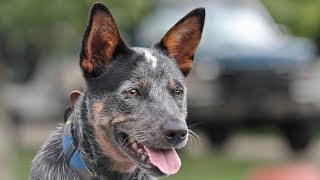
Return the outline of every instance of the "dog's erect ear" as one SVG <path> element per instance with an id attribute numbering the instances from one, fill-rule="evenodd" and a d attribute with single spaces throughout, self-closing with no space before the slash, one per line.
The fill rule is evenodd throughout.
<path id="1" fill-rule="evenodd" d="M 110 62 L 115 54 L 115 52 L 119 46 L 124 47 L 126 46 L 121 39 L 120 35 L 115 22 L 110 12 L 105 5 L 99 3 L 95 3 L 91 9 L 89 23 L 86 30 L 82 43 L 82 47 L 80 57 L 80 66 L 82 70 L 85 77 L 96 77 L 102 74 L 104 70 Z"/>
<path id="2" fill-rule="evenodd" d="M 160 48 L 161 48 L 166 50 L 169 54 L 177 63 L 180 69 L 184 75 L 188 75 L 192 67 L 193 62 L 195 53 L 200 41 L 202 33 L 205 17 L 205 8 L 197 8 L 190 12 L 171 28 L 162 39 L 159 43 L 154 46 Z"/>

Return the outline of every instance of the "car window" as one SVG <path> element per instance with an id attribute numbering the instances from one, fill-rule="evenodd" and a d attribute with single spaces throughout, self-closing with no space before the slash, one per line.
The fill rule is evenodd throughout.
<path id="1" fill-rule="evenodd" d="M 204 43 L 207 45 L 215 45 L 227 44 L 243 46 L 251 46 L 256 47 L 264 46 L 268 47 L 276 45 L 281 39 L 281 34 L 276 27 L 274 29 L 274 25 L 267 21 L 267 19 L 260 14 L 254 10 L 246 8 L 230 9 L 232 8 L 216 8 L 214 13 L 208 13 L 207 20 L 211 21 L 206 24 L 205 34 L 206 38 L 202 43 Z"/>
<path id="2" fill-rule="evenodd" d="M 206 24 L 204 28 L 203 36 L 200 47 L 215 47 L 217 48 L 227 46 L 238 46 L 261 47 L 272 47 L 280 44 L 284 37 L 282 33 L 279 30 L 276 24 L 268 17 L 263 13 L 256 9 L 249 8 L 245 6 L 229 6 L 216 4 L 214 5 L 206 6 Z M 192 7 L 177 7 L 173 8 L 161 8 L 152 15 L 147 18 L 138 30 L 137 37 L 140 45 L 149 45 L 163 37 L 167 30 L 175 24 L 180 18 L 184 16 L 186 12 L 192 10 Z"/>

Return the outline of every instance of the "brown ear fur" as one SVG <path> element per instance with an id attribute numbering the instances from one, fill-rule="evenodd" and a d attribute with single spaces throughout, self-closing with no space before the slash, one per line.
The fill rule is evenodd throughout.
<path id="1" fill-rule="evenodd" d="M 117 47 L 122 41 L 115 22 L 110 12 L 105 5 L 99 3 L 95 3 L 92 8 L 90 14 L 90 18 L 88 26 L 86 31 L 84 37 L 82 44 L 82 50 L 80 56 L 80 65 L 85 75 L 96 76 L 100 75 L 102 72 L 110 62 Z"/>
<path id="2" fill-rule="evenodd" d="M 175 59 L 181 71 L 186 75 L 190 72 L 193 62 L 195 53 L 200 41 L 202 33 L 204 23 L 205 15 L 205 8 L 199 8 L 192 11 L 183 18 L 170 29 L 163 38 L 160 43 L 160 46 L 162 46 L 168 51 L 170 56 Z"/>

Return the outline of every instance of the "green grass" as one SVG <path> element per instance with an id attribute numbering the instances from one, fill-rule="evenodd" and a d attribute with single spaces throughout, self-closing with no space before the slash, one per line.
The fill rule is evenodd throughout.
<path id="1" fill-rule="evenodd" d="M 271 164 L 271 162 L 266 162 L 255 160 L 242 159 L 242 160 L 236 159 L 238 160 L 233 159 L 227 155 L 222 153 L 216 152 L 210 152 L 212 153 L 202 155 L 196 158 L 193 158 L 184 154 L 181 156 L 182 160 L 182 165 L 181 169 L 178 174 L 163 179 L 174 180 L 191 180 L 195 179 L 204 180 L 215 180 L 213 179 L 222 180 L 248 180 L 248 178 L 253 169 L 259 166 L 264 165 Z M 31 161 L 35 154 L 35 151 L 19 151 L 15 158 L 15 166 L 17 174 L 15 179 L 20 180 L 27 179 L 30 168 Z"/>
<path id="2" fill-rule="evenodd" d="M 186 156 L 182 156 L 182 165 L 181 169 L 178 174 L 167 178 L 173 180 L 199 179 L 204 180 L 211 180 L 215 179 L 220 180 L 248 180 L 248 178 L 253 169 L 261 165 L 271 164 L 256 160 L 236 160 L 229 157 L 227 155 L 215 152 L 212 153 L 200 156 L 202 157 L 193 158 Z"/>
<path id="3" fill-rule="evenodd" d="M 15 179 L 18 180 L 23 180 L 28 179 L 28 177 L 31 165 L 31 162 L 36 153 L 36 151 L 29 150 L 25 150 L 23 151 L 21 150 L 17 152 L 15 157 L 14 158 L 14 162 L 13 167 L 14 165 L 14 171 L 12 172 L 19 172 L 15 174 L 14 175 Z"/>

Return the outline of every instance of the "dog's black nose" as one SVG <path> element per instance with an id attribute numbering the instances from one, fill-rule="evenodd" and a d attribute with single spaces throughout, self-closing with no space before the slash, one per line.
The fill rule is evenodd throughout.
<path id="1" fill-rule="evenodd" d="M 163 127 L 163 133 L 171 144 L 173 145 L 177 145 L 181 143 L 187 136 L 187 132 L 188 132 L 186 123 L 180 120 L 170 120 L 172 121 L 168 121 Z"/>

